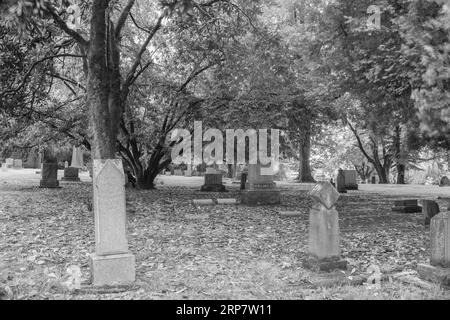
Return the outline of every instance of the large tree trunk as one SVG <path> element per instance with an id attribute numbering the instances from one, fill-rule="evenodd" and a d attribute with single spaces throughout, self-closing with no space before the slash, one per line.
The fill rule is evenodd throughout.
<path id="1" fill-rule="evenodd" d="M 120 84 L 117 80 L 119 67 L 119 58 L 114 37 L 111 37 L 111 28 L 113 27 L 108 28 L 109 18 L 105 12 L 108 7 L 109 0 L 98 0 L 93 3 L 91 23 L 90 39 L 88 50 L 88 71 L 87 102 L 90 112 L 91 131 L 93 140 L 93 145 L 92 152 L 94 159 L 108 159 L 115 158 L 116 144 L 116 139 L 118 131 L 118 124 L 121 115 L 120 106 L 120 99 L 116 96 L 120 91 Z"/>
<path id="2" fill-rule="evenodd" d="M 396 126 L 394 133 L 393 142 L 394 154 L 396 170 L 397 170 L 397 176 L 396 183 L 399 184 L 405 184 L 405 171 L 406 169 L 405 162 L 402 156 L 401 147 L 401 130 L 400 126 Z"/>
<path id="3" fill-rule="evenodd" d="M 311 139 L 311 129 L 309 123 L 307 130 L 305 130 L 303 138 L 300 143 L 299 162 L 299 173 L 298 178 L 299 182 L 315 182 L 311 172 L 310 161 Z"/>

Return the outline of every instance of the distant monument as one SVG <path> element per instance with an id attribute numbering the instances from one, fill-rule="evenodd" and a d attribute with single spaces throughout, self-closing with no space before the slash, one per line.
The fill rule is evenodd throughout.
<path id="1" fill-rule="evenodd" d="M 338 175 L 336 179 L 336 187 L 338 192 L 341 193 L 347 193 L 347 190 L 345 184 L 345 178 L 344 171 L 341 169 L 338 170 Z"/>
<path id="2" fill-rule="evenodd" d="M 40 188 L 59 188 L 59 182 L 57 178 L 57 172 L 58 168 L 57 159 L 53 152 L 53 148 L 49 147 L 44 149 L 42 168 L 41 173 Z"/>
<path id="3" fill-rule="evenodd" d="M 247 181 L 245 186 L 245 190 L 241 190 L 241 203 L 248 205 L 257 205 L 280 204 L 280 190 L 277 189 L 274 181 L 273 180 L 273 175 L 261 174 L 261 170 L 271 170 L 269 166 L 263 166 L 259 163 L 257 164 L 248 164 L 248 170 Z"/>
<path id="4" fill-rule="evenodd" d="M 214 168 L 209 166 L 206 170 L 204 177 L 204 185 L 202 185 L 201 190 L 201 191 L 208 192 L 223 192 L 227 191 L 225 187 L 222 182 L 222 173 Z"/>

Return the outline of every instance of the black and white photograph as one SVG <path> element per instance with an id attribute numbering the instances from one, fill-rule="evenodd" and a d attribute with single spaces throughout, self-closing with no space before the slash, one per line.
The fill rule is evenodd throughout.
<path id="1" fill-rule="evenodd" d="M 196 319 L 272 318 L 308 300 L 450 300 L 450 0 L 0 0 L 0 300 L 146 300 L 155 308 L 164 301 L 163 318 Z"/>

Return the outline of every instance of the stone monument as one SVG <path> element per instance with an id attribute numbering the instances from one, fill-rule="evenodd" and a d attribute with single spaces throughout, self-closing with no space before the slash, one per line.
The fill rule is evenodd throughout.
<path id="1" fill-rule="evenodd" d="M 41 172 L 40 188 L 59 188 L 59 182 L 57 178 L 58 165 L 56 157 L 53 152 L 52 148 L 45 148 L 43 156 L 43 160 Z"/>
<path id="2" fill-rule="evenodd" d="M 247 181 L 245 186 L 245 190 L 241 190 L 241 203 L 248 205 L 257 205 L 280 204 L 280 190 L 277 189 L 274 181 L 273 180 L 273 175 L 261 174 L 263 169 L 270 170 L 270 166 L 263 166 L 259 164 L 249 164 L 248 167 Z"/>
<path id="3" fill-rule="evenodd" d="M 223 192 L 227 191 L 222 183 L 222 173 L 211 167 L 207 167 L 204 178 L 204 185 L 201 187 L 201 191 L 208 192 Z"/>
<path id="4" fill-rule="evenodd" d="M 439 185 L 441 187 L 450 186 L 450 180 L 447 176 L 443 176 L 440 180 Z"/>
<path id="5" fill-rule="evenodd" d="M 341 193 L 347 193 L 347 190 L 345 184 L 345 177 L 344 172 L 341 168 L 340 170 L 339 168 L 338 173 L 336 180 L 336 187 L 338 192 Z"/>
<path id="6" fill-rule="evenodd" d="M 93 165 L 93 187 L 94 191 L 93 196 L 93 202 L 95 221 L 95 253 L 91 255 L 90 263 L 91 267 L 92 283 L 97 286 L 114 285 L 127 285 L 135 282 L 135 257 L 128 249 L 128 244 L 126 234 L 126 218 L 125 181 L 122 163 L 121 159 L 115 159 L 99 160 L 95 159 Z"/>
<path id="7" fill-rule="evenodd" d="M 68 181 L 79 182 L 81 181 L 79 177 L 79 170 L 78 168 L 70 167 L 66 167 L 64 170 L 64 175 L 62 179 L 64 181 Z"/>
<path id="8" fill-rule="evenodd" d="M 345 186 L 346 190 L 358 190 L 357 178 L 357 174 L 356 170 L 343 170 L 344 176 Z"/>
<path id="9" fill-rule="evenodd" d="M 446 211 L 438 214 L 431 219 L 430 228 L 430 233 L 431 255 L 429 264 L 418 264 L 417 269 L 419 276 L 423 279 L 439 283 L 446 286 L 450 286 L 450 212 Z"/>
<path id="10" fill-rule="evenodd" d="M 420 220 L 421 223 L 425 225 L 430 225 L 431 219 L 440 212 L 439 207 L 439 206 L 435 201 L 431 200 L 422 200 L 422 210 L 423 216 Z"/>
<path id="11" fill-rule="evenodd" d="M 394 211 L 404 213 L 411 213 L 422 212 L 422 207 L 418 205 L 418 200 L 416 199 L 402 199 L 400 200 L 395 200 L 393 209 L 391 210 Z"/>
<path id="12" fill-rule="evenodd" d="M 314 203 L 310 211 L 309 222 L 309 256 L 302 262 L 306 268 L 323 271 L 331 271 L 337 269 L 346 269 L 348 263 L 340 257 L 340 235 L 338 213 L 335 208 L 335 204 L 339 197 L 337 190 L 328 182 L 318 182 L 309 193 Z"/>

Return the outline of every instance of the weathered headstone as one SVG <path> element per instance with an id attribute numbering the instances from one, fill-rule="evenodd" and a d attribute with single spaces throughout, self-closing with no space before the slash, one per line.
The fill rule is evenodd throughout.
<path id="1" fill-rule="evenodd" d="M 83 152 L 81 148 L 82 147 L 77 147 L 73 146 L 72 156 L 71 165 L 69 166 L 80 169 L 83 168 Z"/>
<path id="2" fill-rule="evenodd" d="M 241 190 L 241 203 L 248 205 L 255 205 L 280 204 L 280 190 L 277 189 L 274 181 L 273 180 L 273 175 L 262 174 L 262 170 L 267 170 L 270 168 L 267 166 L 263 166 L 259 164 L 249 164 L 248 169 L 247 182 L 245 186 L 245 190 Z"/>
<path id="3" fill-rule="evenodd" d="M 218 198 L 217 200 L 217 204 L 220 205 L 230 205 L 237 204 L 237 200 L 233 198 L 226 198 L 222 199 Z"/>
<path id="4" fill-rule="evenodd" d="M 47 148 L 44 152 L 42 167 L 41 172 L 40 188 L 59 188 L 59 182 L 57 178 L 57 174 L 58 168 L 57 160 L 51 148 Z"/>
<path id="5" fill-rule="evenodd" d="M 346 269 L 348 263 L 340 257 L 340 235 L 338 213 L 335 208 L 335 204 L 339 197 L 337 190 L 328 182 L 318 182 L 309 193 L 314 203 L 310 211 L 309 220 L 309 256 L 303 261 L 303 265 L 307 268 L 314 269 L 318 269 L 321 271 L 331 271 L 337 269 Z"/>
<path id="6" fill-rule="evenodd" d="M 79 174 L 79 168 L 67 167 L 64 170 L 64 175 L 62 179 L 62 180 L 67 181 L 71 181 L 78 182 L 80 181 Z"/>
<path id="7" fill-rule="evenodd" d="M 450 186 L 450 179 L 446 176 L 445 176 L 441 178 L 440 181 L 439 186 L 441 187 Z"/>
<path id="8" fill-rule="evenodd" d="M 5 159 L 6 168 L 13 168 L 14 164 L 14 159 L 10 158 L 6 158 L 8 159 Z"/>
<path id="9" fill-rule="evenodd" d="M 450 286 L 450 212 L 446 211 L 438 214 L 431 219 L 430 228 L 430 235 L 431 255 L 429 264 L 418 264 L 417 269 L 419 276 L 423 279 L 428 280 L 442 284 L 446 286 Z"/>
<path id="10" fill-rule="evenodd" d="M 68 161 L 65 161 L 64 164 L 64 168 L 68 168 L 69 166 L 69 165 Z"/>
<path id="11" fill-rule="evenodd" d="M 208 167 L 204 176 L 204 185 L 202 185 L 201 190 L 201 191 L 208 192 L 223 192 L 227 191 L 224 186 L 222 182 L 222 173 L 215 170 L 214 168 Z"/>
<path id="12" fill-rule="evenodd" d="M 27 158 L 23 165 L 25 169 L 26 168 L 31 168 L 36 169 L 40 167 L 40 161 L 37 149 L 33 149 L 28 152 Z"/>
<path id="13" fill-rule="evenodd" d="M 94 176 L 93 181 L 93 202 L 95 221 L 95 253 L 91 255 L 91 267 L 92 283 L 97 286 L 114 285 L 126 285 L 135 282 L 135 256 L 129 252 L 126 234 L 126 206 L 124 181 L 125 181 L 122 163 L 121 159 L 115 159 L 99 160 L 95 159 L 93 165 Z"/>
<path id="14" fill-rule="evenodd" d="M 336 187 L 338 192 L 341 193 L 347 193 L 347 192 L 345 184 L 345 177 L 344 172 L 341 168 L 340 170 L 339 168 L 338 173 L 336 180 Z"/>
<path id="15" fill-rule="evenodd" d="M 439 207 L 439 206 L 435 201 L 431 200 L 423 200 L 422 203 L 422 209 L 423 217 L 420 219 L 422 224 L 427 225 L 429 225 L 432 218 L 440 212 Z"/>
<path id="16" fill-rule="evenodd" d="M 358 190 L 357 178 L 357 174 L 356 170 L 343 170 L 344 175 L 345 185 L 346 190 Z"/>
<path id="17" fill-rule="evenodd" d="M 21 159 L 14 159 L 13 162 L 13 168 L 16 169 L 22 169 L 23 167 L 23 163 Z"/>
<path id="18" fill-rule="evenodd" d="M 376 177 L 374 176 L 371 177 L 371 182 L 372 184 L 376 184 Z"/>
<path id="19" fill-rule="evenodd" d="M 404 213 L 411 213 L 422 212 L 422 207 L 418 205 L 418 200 L 416 199 L 402 199 L 400 200 L 395 200 L 393 209 L 391 210 L 394 211 Z"/>
<path id="20" fill-rule="evenodd" d="M 177 176 L 183 176 L 183 170 L 179 169 L 175 169 L 174 171 L 174 175 Z"/>
<path id="21" fill-rule="evenodd" d="M 215 204 L 213 200 L 214 199 L 194 199 L 193 202 L 194 205 L 213 205 Z"/>

